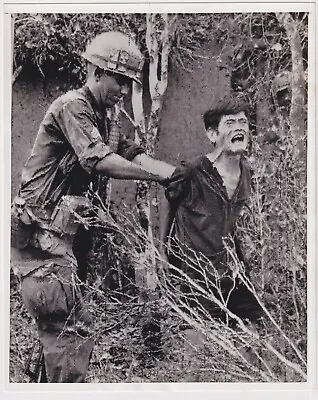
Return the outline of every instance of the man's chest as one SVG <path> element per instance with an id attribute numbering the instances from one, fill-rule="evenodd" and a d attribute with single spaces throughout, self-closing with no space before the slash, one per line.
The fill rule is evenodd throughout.
<path id="1" fill-rule="evenodd" d="M 211 179 L 211 177 L 201 176 L 196 179 L 192 180 L 190 184 L 190 189 L 186 197 L 183 202 L 187 210 L 194 214 L 204 216 L 212 216 L 217 221 L 227 218 L 231 219 L 232 213 L 236 214 L 236 209 L 242 205 L 240 201 L 238 201 L 238 183 L 233 180 L 225 182 L 220 179 Z"/>
<path id="2" fill-rule="evenodd" d="M 236 193 L 231 199 L 227 195 L 225 187 L 217 183 L 213 183 L 205 181 L 192 183 L 192 187 L 186 199 L 182 202 L 182 206 L 178 209 L 176 218 L 177 224 L 182 231 L 182 225 L 194 236 L 208 238 L 219 241 L 221 237 L 226 236 L 231 232 L 240 213 L 243 206 L 243 201 L 237 201 Z"/>
<path id="3" fill-rule="evenodd" d="M 221 177 L 223 181 L 223 185 L 226 193 L 229 199 L 232 199 L 237 191 L 240 180 L 240 176 L 239 174 L 235 176 L 228 175 L 224 174 L 226 175 L 221 176 Z"/>

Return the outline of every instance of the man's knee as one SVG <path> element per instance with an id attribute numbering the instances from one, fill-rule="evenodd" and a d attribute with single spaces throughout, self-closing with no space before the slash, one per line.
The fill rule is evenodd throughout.
<path id="1" fill-rule="evenodd" d="M 21 288 L 21 292 L 24 303 L 30 313 L 34 318 L 47 319 L 54 315 L 56 319 L 64 319 L 70 312 L 75 303 L 75 298 L 72 291 L 71 272 L 70 268 L 63 267 L 63 271 L 59 271 L 62 267 L 56 266 L 56 271 L 50 270 L 44 266 L 34 271 L 22 279 Z"/>
<path id="2" fill-rule="evenodd" d="M 65 324 L 72 325 L 76 322 L 80 321 L 87 325 L 92 324 L 92 319 L 85 305 L 82 300 L 80 291 L 78 287 L 74 273 L 70 267 L 56 266 L 50 268 L 44 267 L 38 269 L 22 279 L 21 290 L 23 301 L 30 314 L 38 321 L 45 322 L 52 325 Z"/>
<path id="3" fill-rule="evenodd" d="M 84 382 L 94 344 L 90 336 L 90 327 L 92 319 L 82 299 L 74 281 L 71 268 L 65 267 L 59 267 L 55 272 L 47 270 L 43 267 L 22 279 L 21 289 L 24 302 L 31 315 L 36 319 L 39 337 L 43 346 L 46 372 L 48 382 Z"/>

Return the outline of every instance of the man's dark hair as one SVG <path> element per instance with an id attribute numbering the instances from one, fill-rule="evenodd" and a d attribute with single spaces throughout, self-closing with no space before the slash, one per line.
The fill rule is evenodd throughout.
<path id="1" fill-rule="evenodd" d="M 204 121 L 205 129 L 211 128 L 215 130 L 217 129 L 222 116 L 236 114 L 243 111 L 248 118 L 248 105 L 242 99 L 236 98 L 231 98 L 230 100 L 219 102 L 215 107 L 211 108 L 205 112 L 203 117 Z"/>

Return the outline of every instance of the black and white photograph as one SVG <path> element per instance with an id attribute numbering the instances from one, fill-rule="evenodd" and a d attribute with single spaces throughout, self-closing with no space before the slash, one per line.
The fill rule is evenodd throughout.
<path id="1" fill-rule="evenodd" d="M 310 109 L 310 61 L 309 38 L 311 11 L 292 11 L 287 4 L 284 11 L 227 12 L 162 12 L 20 12 L 10 12 L 11 44 L 11 170 L 10 216 L 9 331 L 8 383 L 308 383 L 308 292 L 308 220 L 316 218 L 308 213 L 308 137 Z"/>

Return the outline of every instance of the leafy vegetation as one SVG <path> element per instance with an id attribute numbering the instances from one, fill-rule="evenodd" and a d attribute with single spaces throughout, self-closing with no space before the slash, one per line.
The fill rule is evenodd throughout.
<path id="1" fill-rule="evenodd" d="M 260 326 L 257 339 L 252 331 L 241 327 L 233 331 L 227 323 L 220 323 L 204 315 L 202 310 L 194 310 L 191 320 L 182 312 L 181 301 L 177 292 L 172 290 L 164 277 L 160 277 L 158 296 L 149 300 L 136 279 L 134 270 L 149 240 L 138 220 L 136 209 L 115 212 L 112 232 L 95 219 L 87 222 L 98 233 L 99 241 L 95 241 L 90 257 L 90 270 L 86 293 L 87 301 L 96 321 L 93 332 L 97 345 L 89 368 L 88 382 L 172 382 L 208 381 L 215 382 L 304 381 L 306 374 L 307 329 L 306 304 L 307 282 L 306 247 L 306 157 L 298 153 L 299 143 L 306 143 L 306 132 L 297 136 L 291 135 L 290 115 L 283 112 L 275 102 L 272 83 L 278 72 L 293 69 L 290 41 L 283 26 L 274 13 L 257 14 L 187 14 L 169 15 L 169 32 L 171 41 L 170 62 L 180 68 L 190 68 L 191 60 L 205 57 L 204 47 L 207 42 L 213 42 L 218 51 L 215 57 L 220 69 L 226 69 L 231 76 L 233 90 L 246 98 L 254 111 L 252 141 L 249 158 L 253 171 L 253 192 L 249 206 L 240 218 L 239 231 L 248 263 L 252 266 L 251 280 L 246 278 L 238 261 L 234 258 L 233 271 L 241 275 L 267 312 Z M 84 73 L 80 54 L 88 40 L 100 32 L 115 29 L 132 33 L 148 59 L 146 41 L 146 20 L 144 14 L 16 14 L 15 19 L 14 69 L 35 67 L 47 79 L 60 75 L 69 86 L 83 82 Z M 34 335 L 32 321 L 21 304 L 16 278 L 11 278 L 11 315 L 10 378 L 12 382 L 28 381 L 22 371 L 31 348 L 30 337 Z M 161 313 L 163 358 L 153 359 L 146 345 L 143 328 L 157 312 Z M 305 72 L 307 64 L 307 14 L 295 12 L 292 16 L 299 36 L 301 60 Z M 257 364 L 241 358 L 242 354 L 233 347 L 234 343 L 251 347 L 257 355 Z M 96 213 L 108 211 L 97 200 Z M 158 14 L 156 22 L 159 31 L 163 20 Z M 200 335 L 195 334 L 190 341 L 191 329 L 195 329 Z M 154 249 L 157 265 L 161 259 Z M 200 270 L 200 260 L 195 260 L 197 266 Z"/>

